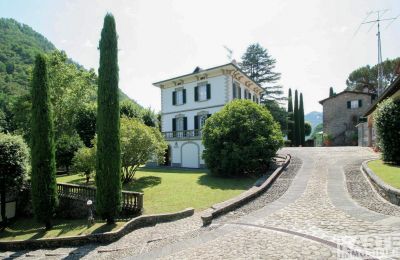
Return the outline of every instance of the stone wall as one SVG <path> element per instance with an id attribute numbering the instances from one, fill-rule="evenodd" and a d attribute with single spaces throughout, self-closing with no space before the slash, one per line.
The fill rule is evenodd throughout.
<path id="1" fill-rule="evenodd" d="M 357 130 L 356 125 L 358 124 L 358 120 L 368 109 L 371 105 L 371 95 L 365 93 L 343 92 L 338 94 L 334 97 L 323 101 L 323 132 L 329 134 L 334 138 L 333 145 L 357 145 L 357 141 L 354 139 L 354 135 L 357 134 Z M 347 102 L 353 100 L 362 100 L 362 106 L 358 108 L 348 108 Z"/>

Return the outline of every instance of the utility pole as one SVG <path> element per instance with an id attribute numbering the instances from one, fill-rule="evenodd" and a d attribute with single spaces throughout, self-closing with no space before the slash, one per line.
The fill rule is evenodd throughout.
<path id="1" fill-rule="evenodd" d="M 383 69 L 382 64 L 383 60 L 382 55 L 381 34 L 380 25 L 383 22 L 389 22 L 385 29 L 389 27 L 400 15 L 399 15 L 395 17 L 387 18 L 383 18 L 383 15 L 389 10 L 387 9 L 383 10 L 373 11 L 367 13 L 367 16 L 359 26 L 355 34 L 356 34 L 361 27 L 363 25 L 367 24 L 371 24 L 369 31 L 373 28 L 376 23 L 377 25 L 377 35 L 376 33 L 378 44 L 377 42 L 378 50 L 378 71 L 377 80 L 378 82 L 377 93 L 379 97 L 383 92 L 384 91 L 383 86 Z M 376 14 L 376 19 L 367 21 L 371 14 Z"/>

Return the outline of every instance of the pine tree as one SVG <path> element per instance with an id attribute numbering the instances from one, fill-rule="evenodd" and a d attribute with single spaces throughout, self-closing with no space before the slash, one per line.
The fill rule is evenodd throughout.
<path id="1" fill-rule="evenodd" d="M 289 88 L 288 99 L 288 140 L 290 140 L 293 145 L 293 137 L 294 129 L 293 112 L 293 108 L 292 93 L 291 88 Z"/>
<path id="2" fill-rule="evenodd" d="M 299 130 L 300 142 L 299 142 L 301 146 L 304 146 L 305 144 L 305 129 L 304 116 L 304 112 L 303 97 L 302 93 L 300 93 L 300 97 L 299 114 Z"/>
<path id="3" fill-rule="evenodd" d="M 333 89 L 333 87 L 330 87 L 329 97 L 333 97 L 335 95 Z"/>
<path id="4" fill-rule="evenodd" d="M 263 48 L 260 44 L 256 43 L 250 45 L 245 52 L 242 57 L 242 61 L 239 65 L 242 70 L 252 79 L 257 83 L 264 88 L 265 92 L 264 95 L 264 99 L 280 100 L 284 99 L 280 96 L 283 94 L 282 88 L 283 87 L 275 84 L 280 78 L 281 73 L 274 72 L 276 60 L 269 55 L 267 49 Z"/>
<path id="5" fill-rule="evenodd" d="M 36 219 L 40 222 L 45 224 L 47 229 L 52 228 L 51 220 L 58 203 L 56 181 L 55 175 L 56 173 L 55 152 L 53 124 L 48 81 L 47 66 L 45 57 L 41 54 L 36 57 L 32 81 L 32 98 L 31 153 L 31 161 L 32 171 L 31 175 L 32 197 L 33 208 Z"/>
<path id="6" fill-rule="evenodd" d="M 121 208 L 121 163 L 120 140 L 120 124 L 118 86 L 118 53 L 116 27 L 114 18 L 111 14 L 107 14 L 104 19 L 104 23 L 99 44 L 100 54 L 100 60 L 98 84 L 97 136 L 96 177 L 97 192 L 96 193 L 96 209 L 98 214 L 110 224 L 114 222 L 116 216 Z"/>
<path id="7" fill-rule="evenodd" d="M 300 144 L 300 140 L 299 123 L 299 115 L 298 98 L 298 92 L 299 91 L 295 90 L 295 94 L 294 109 L 294 129 L 293 138 L 294 146 L 298 146 Z"/>

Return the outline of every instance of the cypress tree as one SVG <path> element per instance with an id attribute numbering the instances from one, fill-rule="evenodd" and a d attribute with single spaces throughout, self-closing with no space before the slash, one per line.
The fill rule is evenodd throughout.
<path id="1" fill-rule="evenodd" d="M 298 99 L 298 92 L 299 91 L 295 90 L 294 111 L 294 123 L 293 140 L 294 146 L 298 146 L 300 144 L 299 121 L 299 116 Z"/>
<path id="2" fill-rule="evenodd" d="M 104 19 L 104 23 L 99 44 L 100 54 L 100 60 L 98 84 L 98 99 L 97 122 L 97 145 L 96 168 L 96 184 L 97 188 L 96 197 L 96 209 L 98 214 L 110 224 L 114 222 L 116 216 L 121 208 L 121 175 L 120 128 L 120 119 L 118 88 L 118 57 L 117 38 L 115 21 L 112 14 L 107 14 Z"/>
<path id="3" fill-rule="evenodd" d="M 31 94 L 32 98 L 31 143 L 31 161 L 32 171 L 31 175 L 32 195 L 32 199 L 34 214 L 38 221 L 45 224 L 47 229 L 52 228 L 51 219 L 54 213 L 58 203 L 56 182 L 55 173 L 56 175 L 55 152 L 53 123 L 49 91 L 48 78 L 46 60 L 43 55 L 37 55 L 33 72 Z"/>
<path id="4" fill-rule="evenodd" d="M 293 114 L 293 108 L 292 93 L 291 88 L 289 88 L 288 99 L 288 140 L 290 140 L 293 146 L 293 133 L 294 129 Z"/>
<path id="5" fill-rule="evenodd" d="M 305 144 L 305 133 L 304 116 L 304 112 L 303 97 L 302 93 L 300 93 L 300 97 L 299 114 L 299 127 L 300 145 L 304 146 Z"/>
<path id="6" fill-rule="evenodd" d="M 330 87 L 329 97 L 333 97 L 334 95 L 333 87 Z"/>

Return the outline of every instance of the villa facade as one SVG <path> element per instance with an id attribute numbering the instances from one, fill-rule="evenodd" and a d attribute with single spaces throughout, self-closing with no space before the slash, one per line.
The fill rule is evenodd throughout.
<path id="1" fill-rule="evenodd" d="M 207 167 L 202 157 L 204 147 L 202 143 L 202 130 L 207 119 L 215 113 L 222 109 L 224 105 L 236 98 L 241 99 L 249 99 L 259 104 L 261 94 L 263 89 L 251 79 L 234 63 L 227 64 L 203 70 L 198 67 L 192 73 L 166 80 L 153 83 L 153 85 L 161 89 L 161 130 L 164 137 L 168 143 L 168 149 L 166 152 L 165 164 L 174 167 L 201 168 Z"/>

